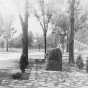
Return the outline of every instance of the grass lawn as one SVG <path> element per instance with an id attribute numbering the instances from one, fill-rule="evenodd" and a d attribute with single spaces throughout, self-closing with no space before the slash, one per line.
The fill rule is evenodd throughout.
<path id="1" fill-rule="evenodd" d="M 28 80 L 22 81 L 17 80 L 13 80 L 11 77 L 12 74 L 18 72 L 19 70 L 18 66 L 19 67 L 18 63 L 20 58 L 21 53 L 20 51 L 18 52 L 14 51 L 16 52 L 12 52 L 8 51 L 10 52 L 0 52 L 0 86 L 5 86 L 5 88 L 8 86 L 10 86 L 7 88 L 15 88 L 17 85 L 18 87 L 16 88 L 23 88 L 22 86 L 24 85 L 25 87 L 24 88 L 29 88 L 31 84 L 33 86 L 34 83 L 34 87 L 32 88 L 37 88 L 36 87 L 37 84 L 39 87 L 40 83 L 42 86 L 47 86 L 42 88 L 52 88 L 52 87 L 48 87 L 52 84 L 53 87 L 54 88 L 82 88 L 77 86 L 79 86 L 79 82 L 81 82 L 80 84 L 82 87 L 82 83 L 85 83 L 84 87 L 87 84 L 88 80 L 88 75 L 85 71 L 85 69 L 83 70 L 79 70 L 75 67 L 70 67 L 67 63 L 63 63 L 63 72 L 51 72 L 53 71 L 46 72 L 44 65 L 45 66 L 43 63 L 42 65 L 38 64 L 39 65 L 36 65 L 40 67 L 37 67 L 37 71 L 35 66 L 34 68 L 33 66 L 32 72 L 30 77 L 32 77 Z M 29 58 L 38 59 L 42 58 L 44 54 L 43 52 L 40 52 L 36 50 L 37 51 L 33 50 L 32 52 L 32 49 L 29 53 Z M 38 80 L 39 81 L 35 82 L 35 78 L 34 80 L 35 74 Z M 65 58 L 63 58 L 63 61 L 65 61 Z M 84 52 L 86 55 L 87 53 L 86 51 L 86 53 Z M 45 80 L 44 82 L 42 81 Z M 50 80 L 52 81 L 49 81 Z M 77 87 L 74 87 L 75 86 Z"/>

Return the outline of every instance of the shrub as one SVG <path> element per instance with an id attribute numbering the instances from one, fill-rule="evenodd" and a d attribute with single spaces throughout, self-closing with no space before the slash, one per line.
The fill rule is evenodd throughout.
<path id="1" fill-rule="evenodd" d="M 18 72 L 12 75 L 13 80 L 14 79 L 19 80 L 28 80 L 30 75 L 30 73 L 22 73 Z"/>
<path id="2" fill-rule="evenodd" d="M 49 55 L 48 58 L 47 69 L 46 67 L 47 70 L 58 71 L 62 71 L 62 53 L 60 49 L 58 48 L 51 50 L 48 55 Z"/>
<path id="3" fill-rule="evenodd" d="M 21 79 L 22 73 L 18 72 L 12 75 L 13 80 L 14 79 Z"/>
<path id="4" fill-rule="evenodd" d="M 83 60 L 80 54 L 77 58 L 76 63 L 76 64 L 79 69 L 83 69 L 84 65 Z"/>
<path id="5" fill-rule="evenodd" d="M 88 60 L 86 60 L 86 70 L 88 73 Z"/>

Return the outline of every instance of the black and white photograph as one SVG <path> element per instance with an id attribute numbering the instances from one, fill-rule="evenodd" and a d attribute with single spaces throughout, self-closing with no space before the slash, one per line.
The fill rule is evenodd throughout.
<path id="1" fill-rule="evenodd" d="M 88 0 L 0 0 L 0 88 L 88 88 Z"/>

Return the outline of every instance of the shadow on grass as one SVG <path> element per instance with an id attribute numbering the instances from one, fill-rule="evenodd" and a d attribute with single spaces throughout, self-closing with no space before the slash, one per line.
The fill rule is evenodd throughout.
<path id="1" fill-rule="evenodd" d="M 12 79 L 11 75 L 13 74 L 9 73 L 7 72 L 9 71 L 0 71 L 0 84 L 2 84 L 2 81 L 5 80 L 11 80 Z"/>

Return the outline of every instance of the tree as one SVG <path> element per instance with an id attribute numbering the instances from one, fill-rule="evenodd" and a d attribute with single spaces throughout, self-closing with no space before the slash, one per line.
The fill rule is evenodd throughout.
<path id="1" fill-rule="evenodd" d="M 69 43 L 69 63 L 74 64 L 74 23 L 75 21 L 74 16 L 74 12 L 75 0 L 72 0 L 71 2 L 70 9 L 71 7 L 70 20 L 70 27 L 71 29 Z"/>
<path id="2" fill-rule="evenodd" d="M 58 43 L 60 43 L 62 47 L 63 49 L 64 47 L 64 43 L 68 44 L 64 41 L 68 41 L 68 36 L 69 28 L 69 17 L 64 13 L 56 14 L 58 13 L 56 13 L 52 20 L 53 29 L 52 33 L 56 34 L 55 35 L 55 42 Z M 67 39 L 65 39 L 66 37 Z M 57 45 L 58 44 L 56 44 L 56 45 Z"/>
<path id="3" fill-rule="evenodd" d="M 47 38 L 47 43 L 48 49 L 51 48 L 56 48 L 56 44 L 55 37 L 53 33 L 52 33 L 48 35 Z"/>
<path id="4" fill-rule="evenodd" d="M 67 50 L 66 48 L 67 52 L 69 51 L 69 47 L 70 33 L 70 15 L 69 14 L 64 12 L 65 13 L 58 13 L 60 14 L 56 13 L 55 14 L 53 17 L 52 22 L 53 28 L 53 32 L 55 35 L 55 42 L 57 46 L 58 40 L 60 42 L 63 47 L 64 42 L 65 44 L 66 42 Z M 87 15 L 88 13 L 86 12 L 83 13 L 81 9 L 78 7 L 80 7 L 80 3 L 81 2 L 77 1 L 75 3 L 75 8 L 74 12 L 75 10 L 74 19 L 75 19 L 74 26 L 74 33 L 77 34 L 75 33 L 82 29 L 82 31 L 85 27 L 87 29 L 88 28 L 87 25 L 88 25 L 87 20 L 88 19 Z M 69 7 L 69 12 L 72 12 L 70 10 L 72 9 L 70 8 Z"/>
<path id="5" fill-rule="evenodd" d="M 5 20 L 6 23 L 2 26 L 4 26 L 4 30 L 2 31 L 4 31 L 3 36 L 5 38 L 6 42 L 6 50 L 8 53 L 9 45 L 9 41 L 13 36 L 16 32 L 16 30 L 12 27 L 13 23 L 12 25 L 13 21 L 12 18 L 10 21 L 10 19 L 6 22 Z"/>
<path id="6" fill-rule="evenodd" d="M 22 34 L 20 34 L 20 35 L 13 39 L 9 42 L 9 47 L 14 48 L 22 48 Z"/>
<path id="7" fill-rule="evenodd" d="M 32 31 L 29 31 L 28 34 L 28 45 L 31 49 L 32 48 L 33 40 L 34 37 Z"/>
<path id="8" fill-rule="evenodd" d="M 28 19 L 29 15 L 28 10 L 28 0 L 25 0 L 25 13 L 24 20 L 20 14 L 19 16 L 21 23 L 23 36 L 22 34 L 22 40 L 23 48 L 22 46 L 23 50 L 22 48 L 22 54 L 20 60 L 20 68 L 22 72 L 25 72 L 26 67 L 27 69 L 28 63 Z"/>
<path id="9" fill-rule="evenodd" d="M 16 32 L 16 31 L 13 26 L 13 23 L 14 17 L 12 16 L 9 17 L 8 15 L 8 18 L 3 18 L 2 16 L 2 19 L 0 20 L 2 20 L 0 25 L 1 27 L 0 31 L 0 35 L 6 40 L 6 50 L 8 53 L 9 43 L 9 42 L 13 37 Z"/>
<path id="10" fill-rule="evenodd" d="M 36 35 L 35 41 L 34 44 L 35 42 L 35 46 L 37 49 L 38 47 L 40 51 L 41 47 L 43 50 L 44 46 L 44 39 L 42 35 L 41 36 L 37 34 Z"/>
<path id="11" fill-rule="evenodd" d="M 70 0 L 70 6 L 69 10 L 70 16 L 70 30 L 69 43 L 69 63 L 74 63 L 74 40 L 75 32 L 79 31 L 81 29 L 88 28 L 87 24 L 88 26 L 87 22 L 88 16 L 87 18 L 87 13 L 86 12 L 82 13 L 82 10 L 80 8 L 80 0 Z"/>
<path id="12" fill-rule="evenodd" d="M 42 14 L 38 14 L 35 9 L 35 15 L 38 20 L 39 21 L 41 26 L 43 30 L 44 42 L 44 51 L 46 55 L 47 47 L 47 33 L 49 26 L 49 24 L 51 20 L 53 13 L 52 15 L 52 11 L 44 1 L 45 0 L 39 0 L 40 12 Z"/>

